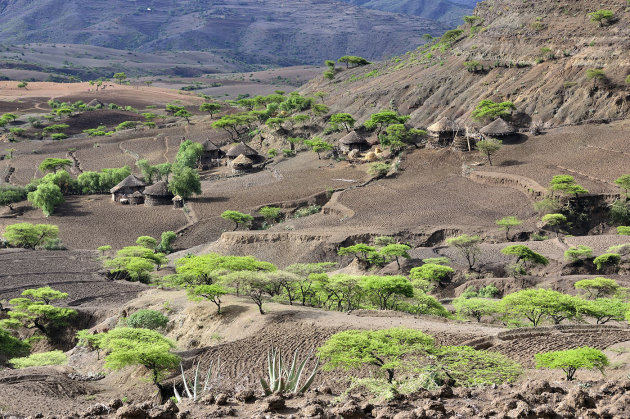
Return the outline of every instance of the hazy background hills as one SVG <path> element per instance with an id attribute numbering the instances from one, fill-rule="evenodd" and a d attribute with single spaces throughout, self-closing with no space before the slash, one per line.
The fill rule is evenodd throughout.
<path id="1" fill-rule="evenodd" d="M 223 60 L 247 64 L 320 64 L 323 60 L 349 54 L 360 55 L 370 59 L 380 59 L 412 49 L 421 44 L 423 34 L 439 35 L 459 23 L 462 16 L 471 12 L 470 0 L 456 0 L 469 3 L 467 7 L 448 0 L 348 0 L 344 3 L 327 0 L 171 0 L 4 0 L 0 4 L 0 39 L 2 44 L 50 43 L 81 44 L 145 52 L 168 51 L 204 51 L 217 55 Z"/>

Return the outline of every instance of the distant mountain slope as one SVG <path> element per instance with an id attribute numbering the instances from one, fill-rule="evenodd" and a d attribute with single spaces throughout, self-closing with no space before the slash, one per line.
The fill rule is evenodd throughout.
<path id="1" fill-rule="evenodd" d="M 423 33 L 438 35 L 448 28 L 444 25 L 421 17 L 402 15 L 348 5 L 329 0 L 108 0 L 2 0 L 0 4 L 0 39 L 3 44 L 20 44 L 37 42 L 93 45 L 119 49 L 130 49 L 148 52 L 165 50 L 182 51 L 190 50 L 207 51 L 248 63 L 273 63 L 277 64 L 320 63 L 325 59 L 351 54 L 376 59 L 396 54 L 421 44 Z"/>
<path id="2" fill-rule="evenodd" d="M 418 16 L 442 22 L 450 25 L 455 26 L 461 23 L 461 18 L 472 13 L 476 1 L 470 1 L 470 5 L 456 4 L 456 1 L 442 0 L 341 0 L 348 3 L 372 9 Z M 463 2 L 466 0 L 459 0 Z"/>
<path id="3" fill-rule="evenodd" d="M 359 68 L 340 71 L 333 80 L 315 79 L 301 90 L 306 93 L 317 91 L 327 91 L 326 102 L 333 112 L 350 112 L 362 122 L 374 111 L 392 107 L 400 112 L 411 116 L 411 123 L 418 127 L 426 127 L 443 116 L 456 119 L 463 126 L 478 126 L 471 118 L 471 112 L 481 100 L 512 101 L 517 109 L 515 121 L 521 128 L 527 128 L 533 122 L 539 121 L 551 126 L 577 123 L 588 120 L 630 118 L 630 85 L 627 78 L 630 74 L 630 11 L 625 0 L 604 0 L 595 4 L 590 0 L 576 0 L 562 4 L 553 0 L 524 1 L 520 0 L 485 0 L 475 9 L 480 21 L 474 30 L 469 24 L 460 26 L 461 32 L 452 43 L 442 42 L 433 47 L 419 48 L 397 58 Z M 588 14 L 600 8 L 611 9 L 617 18 L 612 24 L 601 26 L 590 20 Z M 604 77 L 591 70 L 603 70 Z"/>

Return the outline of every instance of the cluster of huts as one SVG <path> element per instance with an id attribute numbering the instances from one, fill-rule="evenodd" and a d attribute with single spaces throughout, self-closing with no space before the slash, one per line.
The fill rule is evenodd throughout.
<path id="1" fill-rule="evenodd" d="M 167 182 L 161 181 L 148 185 L 141 179 L 133 175 L 130 175 L 110 190 L 113 201 L 124 205 L 143 205 L 147 206 L 168 205 L 173 205 L 177 208 L 181 208 L 183 204 L 182 198 L 170 192 Z M 199 160 L 199 169 L 204 170 L 226 164 L 236 174 L 246 173 L 252 171 L 255 165 L 265 160 L 253 149 L 242 142 L 234 146 L 225 152 L 211 141 L 202 142 L 203 152 Z"/>

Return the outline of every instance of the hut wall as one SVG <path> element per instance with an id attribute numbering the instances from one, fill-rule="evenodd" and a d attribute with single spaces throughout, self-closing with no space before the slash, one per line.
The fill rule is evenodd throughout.
<path id="1" fill-rule="evenodd" d="M 172 196 L 157 196 L 147 195 L 146 197 L 145 195 L 144 206 L 148 206 L 171 205 L 172 201 Z"/>
<path id="2" fill-rule="evenodd" d="M 127 199 L 130 205 L 141 205 L 144 201 L 144 197 L 138 197 L 128 196 Z"/>

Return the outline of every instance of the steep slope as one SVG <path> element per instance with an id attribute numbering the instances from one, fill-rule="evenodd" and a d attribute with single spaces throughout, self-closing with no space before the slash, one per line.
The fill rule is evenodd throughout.
<path id="1" fill-rule="evenodd" d="M 132 49 L 142 51 L 179 51 L 200 50 L 214 52 L 249 63 L 311 64 L 348 54 L 360 55 L 370 59 L 378 59 L 402 52 L 412 46 L 421 45 L 423 33 L 438 35 L 446 28 L 442 24 L 416 16 L 409 16 L 357 7 L 329 0 L 185 0 L 174 2 L 167 0 L 114 0 L 106 2 L 94 0 L 7 0 L 0 3 L 0 38 L 5 43 L 18 44 L 36 42 L 94 45 L 118 49 Z"/>
<path id="2" fill-rule="evenodd" d="M 471 13 L 475 5 L 466 6 L 447 0 L 346 0 L 341 0 L 348 3 L 372 9 L 405 14 L 419 16 L 438 21 L 454 26 L 458 25 L 461 21 L 462 17 Z"/>
<path id="3" fill-rule="evenodd" d="M 587 0 L 562 3 L 549 0 L 530 2 L 515 0 L 486 0 L 478 5 L 475 13 L 480 20 L 475 30 L 468 25 L 460 26 L 461 32 L 454 42 L 438 42 L 433 48 L 421 48 L 389 61 L 351 70 L 342 70 L 332 81 L 316 80 L 302 89 L 307 92 L 323 90 L 328 92 L 327 102 L 333 109 L 352 113 L 363 120 L 376 110 L 393 107 L 402 113 L 411 115 L 411 123 L 425 127 L 441 116 L 456 118 L 464 126 L 473 125 L 469 114 L 480 100 L 513 101 L 517 108 L 516 123 L 525 128 L 533 121 L 541 121 L 551 126 L 595 119 L 611 119 L 627 117 L 630 112 L 630 93 L 626 78 L 630 72 L 630 15 L 626 0 L 606 0 L 596 5 Z M 614 10 L 616 22 L 601 27 L 589 19 L 588 14 L 599 8 Z M 605 79 L 589 79 L 587 71 L 601 68 L 605 74 Z M 479 61 L 477 72 L 468 72 L 465 65 L 467 61 Z"/>

